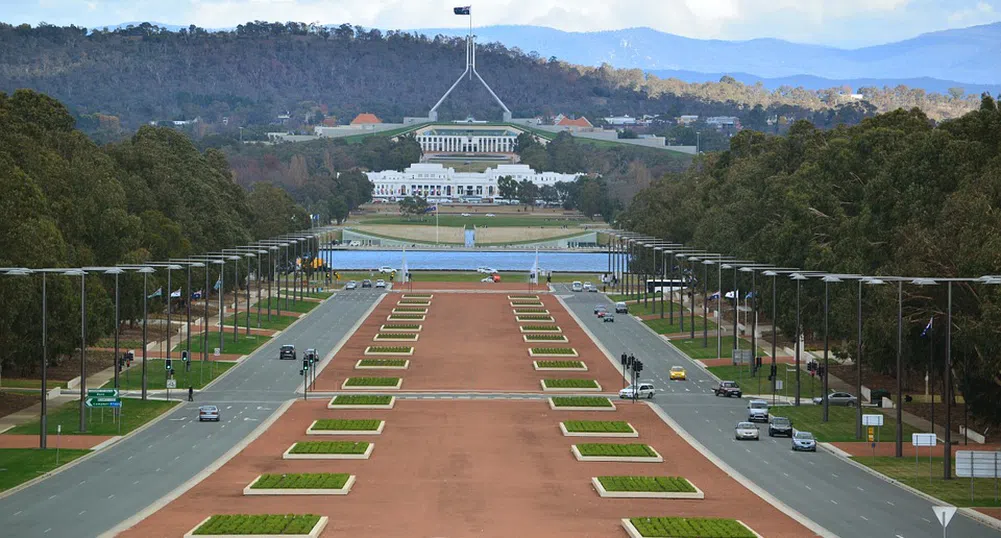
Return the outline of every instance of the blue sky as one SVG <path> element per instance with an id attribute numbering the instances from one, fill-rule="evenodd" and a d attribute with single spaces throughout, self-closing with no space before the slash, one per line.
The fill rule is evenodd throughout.
<path id="1" fill-rule="evenodd" d="M 605 30 L 641 26 L 695 38 L 738 39 L 769 37 L 849 48 L 900 40 L 926 32 L 1001 21 L 1001 0 L 479 0 L 204 0 L 0 0 L 0 21 L 11 23 L 40 23 L 97 27 L 129 21 L 155 21 L 167 24 L 196 24 L 203 27 L 230 27 L 249 20 L 320 22 L 326 24 L 344 22 L 383 29 L 461 26 L 467 21 L 450 13 L 453 6 L 473 3 L 474 25 L 523 24 L 546 26 L 569 31 Z"/>

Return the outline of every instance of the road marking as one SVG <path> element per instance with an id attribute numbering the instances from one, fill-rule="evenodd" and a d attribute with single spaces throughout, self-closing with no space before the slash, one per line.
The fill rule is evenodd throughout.
<path id="1" fill-rule="evenodd" d="M 860 491 L 866 491 L 862 488 L 857 486 L 855 487 Z"/>
<path id="2" fill-rule="evenodd" d="M 16 512 L 12 515 L 15 516 L 19 515 L 23 512 L 20 510 Z"/>
<path id="3" fill-rule="evenodd" d="M 42 533 L 45 534 L 51 531 L 52 529 L 50 528 L 48 528 Z"/>
<path id="4" fill-rule="evenodd" d="M 892 506 L 896 506 L 895 505 L 894 503 L 890 501 L 886 501 L 886 503 Z"/>
<path id="5" fill-rule="evenodd" d="M 837 501 L 836 501 L 832 499 L 831 500 L 832 503 L 837 505 L 838 504 Z"/>
<path id="6" fill-rule="evenodd" d="M 87 512 L 86 511 L 86 510 L 85 510 L 78 512 L 78 515 L 82 515 Z"/>
<path id="7" fill-rule="evenodd" d="M 790 475 L 787 473 L 783 472 L 782 474 L 786 477 L 788 478 Z"/>
<path id="8" fill-rule="evenodd" d="M 140 481 L 138 480 L 136 481 L 135 482 L 134 480 L 133 485 L 138 485 Z"/>
<path id="9" fill-rule="evenodd" d="M 179 459 L 180 456 L 175 456 L 174 461 L 175 459 L 175 461 Z"/>
<path id="10" fill-rule="evenodd" d="M 148 444 L 148 449 L 152 449 L 153 445 L 151 443 L 149 446 Z"/>
<path id="11" fill-rule="evenodd" d="M 765 460 L 762 460 L 763 463 L 767 465 L 769 464 L 769 462 Z"/>
<path id="12" fill-rule="evenodd" d="M 111 469 L 112 468 L 106 468 L 105 472 L 109 472 Z"/>
<path id="13" fill-rule="evenodd" d="M 833 477 L 838 478 L 838 475 L 835 473 L 831 473 Z"/>
<path id="14" fill-rule="evenodd" d="M 127 461 L 133 459 L 134 456 L 132 456 L 130 455 L 127 459 Z"/>
<path id="15" fill-rule="evenodd" d="M 160 472 L 161 470 L 161 468 L 157 468 L 155 472 Z"/>
<path id="16" fill-rule="evenodd" d="M 810 486 L 806 485 L 804 485 L 808 490 L 812 491 L 812 488 Z"/>
<path id="17" fill-rule="evenodd" d="M 55 495 L 51 495 L 48 499 L 50 500 L 55 498 L 57 496 Z"/>
<path id="18" fill-rule="evenodd" d="M 860 518 L 866 521 L 869 521 L 869 519 L 864 516 L 861 516 L 860 514 Z"/>
<path id="19" fill-rule="evenodd" d="M 84 481 L 79 482 L 78 486 L 81 485 L 82 485 L 87 482 L 85 481 L 87 480 L 82 480 Z"/>
<path id="20" fill-rule="evenodd" d="M 932 523 L 930 522 L 932 521 L 926 518 L 922 517 L 923 520 L 928 523 Z"/>
<path id="21" fill-rule="evenodd" d="M 108 496 L 107 499 L 111 499 L 115 497 L 115 494 L 112 494 Z"/>

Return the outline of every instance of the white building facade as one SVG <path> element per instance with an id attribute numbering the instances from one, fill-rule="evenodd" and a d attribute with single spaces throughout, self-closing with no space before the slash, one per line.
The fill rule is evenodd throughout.
<path id="1" fill-rule="evenodd" d="M 572 182 L 576 180 L 579 174 L 567 174 L 552 172 L 537 172 L 527 165 L 521 164 L 503 164 L 493 168 L 489 168 L 484 172 L 457 172 L 438 163 L 415 163 L 401 172 L 393 170 L 367 173 L 368 179 L 374 184 L 373 197 L 378 200 L 393 201 L 410 196 L 418 196 L 436 201 L 459 201 L 463 199 L 493 199 L 498 196 L 497 183 L 499 178 L 509 176 L 517 182 L 527 180 L 540 187 L 548 185 L 552 186 L 561 181 Z"/>
<path id="2" fill-rule="evenodd" d="M 443 125 L 437 124 L 416 130 L 414 136 L 425 154 L 440 153 L 494 153 L 505 154 L 514 153 L 517 137 L 522 131 L 511 127 L 471 124 Z"/>

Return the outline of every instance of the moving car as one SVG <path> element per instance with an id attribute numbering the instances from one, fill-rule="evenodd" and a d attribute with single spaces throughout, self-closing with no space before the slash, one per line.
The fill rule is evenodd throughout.
<path id="1" fill-rule="evenodd" d="M 589 292 L 596 293 L 599 291 L 597 287 L 598 286 L 592 285 L 586 290 Z M 587 286 L 591 283 L 585 281 L 585 286 Z"/>
<path id="2" fill-rule="evenodd" d="M 220 419 L 219 407 L 212 405 L 204 405 L 199 407 L 199 421 L 214 421 L 218 422 Z"/>
<path id="3" fill-rule="evenodd" d="M 812 433 L 803 431 L 796 431 L 792 437 L 792 450 L 797 451 L 802 450 L 816 452 L 816 441 Z"/>
<path id="4" fill-rule="evenodd" d="M 791 420 L 785 417 L 772 417 L 769 425 L 768 434 L 771 438 L 779 435 L 793 437 L 793 431 Z"/>
<path id="5" fill-rule="evenodd" d="M 368 279 L 364 279 L 361 284 L 362 289 L 363 288 L 372 288 L 372 281 Z"/>
<path id="6" fill-rule="evenodd" d="M 748 421 L 754 422 L 758 421 L 763 422 L 768 422 L 769 410 L 769 405 L 767 401 L 760 399 L 754 399 L 749 402 L 747 407 L 748 415 Z"/>
<path id="7" fill-rule="evenodd" d="M 295 346 L 291 344 L 285 344 L 280 347 L 279 358 L 281 360 L 296 360 L 296 355 Z"/>
<path id="8" fill-rule="evenodd" d="M 468 213 L 461 213 L 462 218 L 463 217 L 467 217 L 472 216 Z"/>
<path id="9" fill-rule="evenodd" d="M 594 290 L 594 288 L 593 284 L 589 281 L 585 281 L 582 285 L 582 289 L 589 292 Z"/>
<path id="10" fill-rule="evenodd" d="M 601 317 L 603 321 L 604 322 L 614 322 L 614 315 L 610 313 L 608 313 Z"/>
<path id="11" fill-rule="evenodd" d="M 686 380 L 686 371 L 683 367 L 679 366 L 673 366 L 670 370 L 670 380 Z"/>
<path id="12" fill-rule="evenodd" d="M 388 266 L 382 266 L 377 270 L 381 273 L 386 274 L 390 274 L 394 272 L 395 272 L 395 268 Z"/>
<path id="13" fill-rule="evenodd" d="M 607 311 L 607 309 L 606 305 L 602 304 L 596 304 L 594 308 L 594 314 L 597 314 L 596 315 L 601 311 Z"/>
<path id="14" fill-rule="evenodd" d="M 615 313 L 627 314 L 628 312 L 628 308 L 625 302 L 616 302 L 615 305 Z"/>
<path id="15" fill-rule="evenodd" d="M 386 288 L 386 281 L 383 279 L 377 279 L 375 283 L 375 287 L 378 288 Z"/>
<path id="16" fill-rule="evenodd" d="M 759 440 L 759 431 L 757 426 L 753 422 L 742 421 L 737 424 L 735 428 L 735 440 Z"/>
<path id="17" fill-rule="evenodd" d="M 733 381 L 721 381 L 719 385 L 713 389 L 716 396 L 737 397 L 740 398 L 742 395 L 742 391 L 737 383 Z"/>
<path id="18" fill-rule="evenodd" d="M 489 217 L 495 217 L 496 215 L 492 213 L 488 213 L 484 216 Z"/>
<path id="19" fill-rule="evenodd" d="M 353 280 L 346 282 L 345 289 L 348 290 L 352 290 L 356 289 L 358 285 L 357 281 Z"/>
<path id="20" fill-rule="evenodd" d="M 487 266 L 480 266 L 475 270 L 479 273 L 489 274 L 493 274 L 499 272 L 495 269 Z"/>
<path id="21" fill-rule="evenodd" d="M 827 397 L 829 405 L 836 406 L 850 406 L 848 407 L 856 406 L 858 402 L 856 397 L 846 392 L 832 392 Z M 823 403 L 823 397 L 816 397 L 812 399 L 815 404 L 820 405 Z"/>
<path id="22" fill-rule="evenodd" d="M 619 391 L 619 397 L 625 399 L 631 399 L 635 397 L 638 398 L 644 398 L 651 399 L 654 395 L 656 389 L 652 383 L 646 382 L 639 382 L 637 386 L 631 385 Z"/>
<path id="23" fill-rule="evenodd" d="M 583 291 L 583 285 L 581 281 L 573 281 L 571 285 L 571 290 L 574 292 L 579 292 Z"/>

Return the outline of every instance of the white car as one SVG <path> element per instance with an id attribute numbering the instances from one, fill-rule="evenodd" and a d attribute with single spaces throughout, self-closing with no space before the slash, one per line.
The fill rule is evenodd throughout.
<path id="1" fill-rule="evenodd" d="M 571 285 L 571 290 L 574 292 L 579 292 L 583 291 L 583 286 L 582 282 L 578 281 L 573 281 Z"/>
<path id="2" fill-rule="evenodd" d="M 735 440 L 759 440 L 759 431 L 757 426 L 751 422 L 744 421 L 738 423 L 735 428 Z"/>
<path id="3" fill-rule="evenodd" d="M 356 240 L 353 240 L 348 243 L 348 246 L 353 247 L 357 247 L 361 246 L 361 243 L 360 242 Z"/>
<path id="4" fill-rule="evenodd" d="M 650 399 L 653 397 L 656 390 L 653 384 L 648 382 L 639 382 L 638 388 L 631 385 L 619 391 L 619 397 L 623 399 L 628 399 L 637 398 L 645 398 Z"/>
<path id="5" fill-rule="evenodd" d="M 589 281 L 585 281 L 582 286 L 584 291 L 591 292 L 596 292 L 597 288 Z"/>
<path id="6" fill-rule="evenodd" d="M 357 281 L 353 280 L 350 281 L 345 284 L 345 290 L 352 290 L 356 289 L 358 285 Z"/>
<path id="7" fill-rule="evenodd" d="M 495 217 L 496 215 L 492 213 L 488 213 L 484 216 L 489 217 Z"/>
<path id="8" fill-rule="evenodd" d="M 767 401 L 762 399 L 754 399 L 749 402 L 747 407 L 748 417 L 748 421 L 754 422 L 758 421 L 763 422 L 768 422 L 769 412 L 769 405 Z"/>
<path id="9" fill-rule="evenodd" d="M 492 276 L 488 276 L 481 279 L 480 282 L 487 283 L 493 283 L 494 281 L 493 277 Z"/>
<path id="10" fill-rule="evenodd" d="M 490 274 L 494 274 L 498 272 L 496 269 L 489 267 L 485 266 L 481 266 L 476 269 L 477 273 Z"/>
<path id="11" fill-rule="evenodd" d="M 390 274 L 394 272 L 395 272 L 395 268 L 388 266 L 382 266 L 377 270 L 381 273 L 386 274 Z"/>
<path id="12" fill-rule="evenodd" d="M 386 286 L 386 281 L 382 279 L 378 279 L 375 283 L 375 288 L 385 288 Z"/>
<path id="13" fill-rule="evenodd" d="M 468 213 L 461 213 L 462 218 L 463 217 L 467 217 L 472 216 Z"/>

